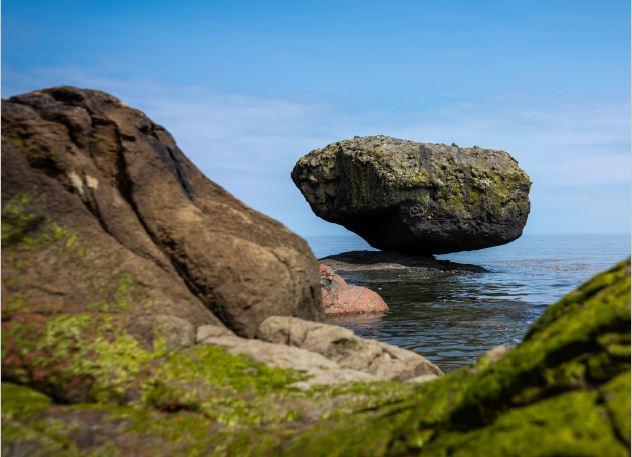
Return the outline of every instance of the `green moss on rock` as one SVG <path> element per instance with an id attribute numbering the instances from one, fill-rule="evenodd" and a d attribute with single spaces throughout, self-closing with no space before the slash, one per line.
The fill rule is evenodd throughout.
<path id="1" fill-rule="evenodd" d="M 628 260 L 597 276 L 550 308 L 534 326 L 523 343 L 494 363 L 485 360 L 471 368 L 460 369 L 440 379 L 421 386 L 415 395 L 388 408 L 380 408 L 373 414 L 316 426 L 306 434 L 286 442 L 283 448 L 286 455 L 323 455 L 331 444 L 333 455 L 392 455 L 415 453 L 427 455 L 626 455 L 629 451 L 629 397 L 630 363 L 625 351 L 607 349 L 613 345 L 624 346 L 630 337 L 630 269 Z"/>
<path id="2" fill-rule="evenodd" d="M 15 247 L 27 248 L 37 246 L 47 245 L 60 240 L 66 240 L 66 248 L 75 248 L 78 240 L 76 235 L 49 218 L 37 214 L 28 210 L 31 203 L 31 197 L 26 194 L 21 194 L 12 198 L 3 205 L 2 212 L 2 244 L 3 248 Z"/>
<path id="3" fill-rule="evenodd" d="M 266 367 L 242 355 L 233 355 L 216 346 L 203 345 L 167 352 L 158 340 L 153 348 L 144 348 L 118 329 L 114 322 L 100 322 L 99 332 L 93 333 L 93 316 L 82 315 L 53 319 L 42 328 L 38 322 L 23 322 L 32 336 L 45 327 L 44 338 L 56 351 L 42 353 L 41 340 L 26 341 L 22 356 L 39 355 L 38 363 L 60 363 L 59 378 L 92 376 L 95 382 L 84 404 L 61 405 L 51 400 L 63 398 L 51 390 L 51 397 L 26 387 L 3 384 L 3 450 L 9 454 L 27 449 L 31 455 L 117 455 L 136 454 L 205 456 L 209 455 L 366 456 L 403 455 L 578 456 L 623 456 L 629 454 L 630 404 L 630 364 L 628 351 L 630 332 L 630 286 L 629 260 L 598 276 L 551 307 L 532 328 L 525 340 L 498 360 L 484 358 L 472 367 L 459 369 L 439 379 L 420 385 L 396 383 L 360 383 L 300 391 L 293 386 L 302 377 L 293 371 Z M 26 378 L 14 374 L 14 382 L 29 383 L 42 391 L 61 384 L 34 382 L 35 366 L 25 367 Z M 86 339 L 88 330 L 97 336 Z"/>
<path id="4" fill-rule="evenodd" d="M 627 456 L 626 447 L 618 441 L 606 417 L 604 409 L 597 404 L 597 393 L 589 391 L 577 391 L 564 394 L 520 408 L 513 408 L 489 426 L 461 432 L 457 431 L 447 431 L 441 434 L 424 449 L 424 455 L 467 456 L 483 455 L 491 457 L 518 456 Z"/>
<path id="5" fill-rule="evenodd" d="M 160 340 L 155 341 L 153 349 L 146 349 L 132 336 L 120 329 L 120 325 L 110 315 L 82 314 L 56 316 L 45 320 L 32 315 L 25 315 L 13 320 L 3 333 L 3 353 L 4 377 L 15 382 L 36 385 L 44 391 L 67 401 L 123 401 L 130 384 L 147 363 L 166 354 L 166 345 Z"/>

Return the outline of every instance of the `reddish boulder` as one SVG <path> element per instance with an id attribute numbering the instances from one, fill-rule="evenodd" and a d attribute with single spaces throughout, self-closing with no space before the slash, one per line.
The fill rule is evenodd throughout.
<path id="1" fill-rule="evenodd" d="M 327 315 L 344 315 L 349 314 L 382 313 L 388 311 L 388 306 L 380 296 L 375 292 L 365 287 L 357 286 L 349 284 L 332 270 L 327 264 L 320 264 L 321 289 L 324 312 Z"/>

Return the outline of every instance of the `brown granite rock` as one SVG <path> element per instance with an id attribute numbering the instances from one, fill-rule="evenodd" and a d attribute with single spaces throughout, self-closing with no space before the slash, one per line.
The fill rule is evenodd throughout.
<path id="1" fill-rule="evenodd" d="M 226 326 L 241 336 L 252 337 L 261 321 L 272 315 L 291 315 L 319 321 L 323 316 L 318 279 L 318 264 L 305 242 L 276 221 L 244 205 L 219 186 L 205 177 L 182 153 L 169 133 L 141 112 L 128 107 L 114 97 L 103 92 L 69 87 L 57 87 L 23 94 L 2 101 L 3 302 L 19 304 L 21 315 L 31 315 L 30 322 L 47 321 L 50 316 L 74 314 L 110 315 L 143 344 L 150 344 L 162 330 L 182 329 L 181 337 L 170 336 L 168 345 L 191 344 L 200 325 Z M 18 313 L 5 309 L 7 327 Z"/>

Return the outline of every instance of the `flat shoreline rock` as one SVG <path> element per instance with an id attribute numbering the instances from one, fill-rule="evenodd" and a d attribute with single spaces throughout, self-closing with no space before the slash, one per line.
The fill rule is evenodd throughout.
<path id="1" fill-rule="evenodd" d="M 372 251 L 364 250 L 362 251 L 350 251 L 324 257 L 319 259 L 321 263 L 327 265 L 336 271 L 364 271 L 397 270 L 419 269 L 435 271 L 458 271 L 474 273 L 484 273 L 489 271 L 481 266 L 470 264 L 465 264 L 457 263 L 445 260 L 438 260 L 431 256 L 415 256 L 396 252 L 382 251 Z"/>
<path id="2" fill-rule="evenodd" d="M 272 316 L 263 321 L 257 331 L 257 339 L 247 339 L 228 334 L 206 333 L 206 328 L 199 332 L 198 344 L 214 344 L 225 348 L 232 354 L 245 354 L 257 361 L 272 367 L 295 370 L 308 378 L 294 384 L 296 388 L 306 389 L 316 386 L 333 386 L 351 382 L 387 380 L 425 382 L 443 375 L 442 370 L 418 353 L 375 340 L 361 338 L 348 329 L 334 325 L 308 321 L 286 316 Z"/>

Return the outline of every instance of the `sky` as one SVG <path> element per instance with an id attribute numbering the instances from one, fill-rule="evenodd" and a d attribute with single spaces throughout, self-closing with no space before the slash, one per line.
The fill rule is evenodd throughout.
<path id="1" fill-rule="evenodd" d="M 626 234 L 630 232 L 630 8 L 628 0 L 589 1 L 577 0 L 486 1 L 462 0 L 372 1 L 208 1 L 6 0 L 2 2 L 2 97 L 60 84 L 105 90 L 144 112 L 171 132 L 182 150 L 209 177 L 249 205 L 273 217 L 303 236 L 345 234 L 345 229 L 317 218 L 289 177 L 295 161 L 309 151 L 355 135 L 383 134 L 418 141 L 502 149 L 511 153 L 532 179 L 531 210 L 525 234 Z"/>

